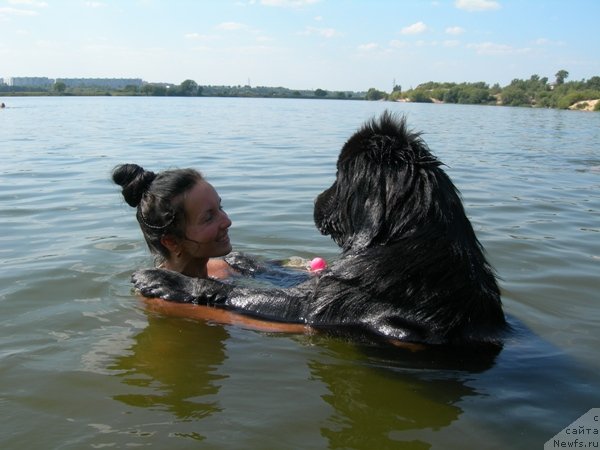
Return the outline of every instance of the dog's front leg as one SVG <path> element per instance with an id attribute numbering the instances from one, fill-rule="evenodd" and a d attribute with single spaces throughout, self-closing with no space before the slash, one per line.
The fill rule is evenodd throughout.
<path id="1" fill-rule="evenodd" d="M 240 313 L 275 321 L 295 323 L 307 323 L 307 318 L 313 302 L 313 285 L 310 281 L 295 288 L 273 289 L 265 289 L 238 287 L 224 284 L 216 280 L 192 278 L 179 273 L 162 269 L 143 269 L 135 272 L 132 276 L 132 281 L 136 289 L 144 296 L 154 298 L 160 298 L 171 301 L 220 306 Z"/>
<path id="2" fill-rule="evenodd" d="M 171 301 L 189 303 L 213 305 L 224 303 L 233 287 L 211 280 L 201 279 L 188 277 L 176 272 L 163 269 L 143 269 L 135 272 L 132 276 L 132 281 L 136 289 L 144 296 L 154 298 L 160 298 Z"/>

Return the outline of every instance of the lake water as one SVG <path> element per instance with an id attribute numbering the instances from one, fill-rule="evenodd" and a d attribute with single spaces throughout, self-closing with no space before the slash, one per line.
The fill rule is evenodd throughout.
<path id="1" fill-rule="evenodd" d="M 591 408 L 600 406 L 600 303 L 600 114 L 553 110 L 347 101 L 197 98 L 7 98 L 0 117 L 0 449 L 156 448 L 267 449 L 542 448 L 545 442 Z M 132 293 L 128 278 L 136 268 L 153 265 L 133 214 L 109 178 L 114 165 L 132 161 L 154 171 L 176 167 L 198 167 L 218 190 L 233 223 L 230 233 L 235 249 L 270 258 L 323 256 L 331 260 L 339 253 L 329 238 L 319 235 L 312 222 L 313 198 L 334 180 L 336 156 L 347 138 L 366 120 L 386 109 L 407 115 L 410 126 L 419 130 L 463 194 L 466 210 L 501 279 L 505 310 L 518 331 L 494 359 L 460 358 L 428 352 L 417 353 L 360 346 L 335 337 L 272 334 L 189 319 L 165 317 L 147 310 Z"/>

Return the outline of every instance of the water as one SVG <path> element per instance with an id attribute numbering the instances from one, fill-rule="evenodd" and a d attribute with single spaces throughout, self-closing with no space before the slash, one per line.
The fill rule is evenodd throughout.
<path id="1" fill-rule="evenodd" d="M 238 449 L 537 448 L 592 407 L 600 407 L 598 346 L 600 249 L 600 114 L 563 111 L 447 105 L 392 104 L 376 102 L 203 98 L 10 98 L 0 114 L 0 381 L 0 448 L 126 448 L 130 447 Z M 368 348 L 330 337 L 271 334 L 195 320 L 166 317 L 146 310 L 130 291 L 129 276 L 134 269 L 152 264 L 131 210 L 109 178 L 114 165 L 132 161 L 152 170 L 176 167 L 198 167 L 217 189 L 234 224 L 230 233 L 236 249 L 269 258 L 325 256 L 334 259 L 338 249 L 328 238 L 319 235 L 312 222 L 313 198 L 333 181 L 338 150 L 361 123 L 386 108 L 407 114 L 410 126 L 420 130 L 462 192 L 467 212 L 501 279 L 505 309 L 518 332 L 494 359 L 457 360 L 451 355 Z"/>

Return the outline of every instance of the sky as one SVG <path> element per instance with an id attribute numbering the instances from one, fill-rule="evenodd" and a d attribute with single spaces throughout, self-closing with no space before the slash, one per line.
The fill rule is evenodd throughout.
<path id="1" fill-rule="evenodd" d="M 333 91 L 364 91 L 375 88 L 389 93 L 396 84 L 405 90 L 425 82 L 483 82 L 505 86 L 515 79 L 528 79 L 535 74 L 553 81 L 558 70 L 569 71 L 568 81 L 600 76 L 600 1 L 593 0 L 93 0 L 0 0 L 0 77 L 42 76 L 52 78 L 140 78 L 149 82 L 180 83 L 189 78 L 201 85 L 223 85 L 280 86 L 292 89 L 323 89 Z"/>

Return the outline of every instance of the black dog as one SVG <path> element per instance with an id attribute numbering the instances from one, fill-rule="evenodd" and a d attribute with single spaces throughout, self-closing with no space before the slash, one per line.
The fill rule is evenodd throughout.
<path id="1" fill-rule="evenodd" d="M 315 222 L 321 233 L 331 236 L 342 249 L 341 257 L 328 270 L 294 287 L 279 289 L 258 289 L 225 284 L 214 280 L 188 278 L 177 273 L 158 269 L 140 270 L 133 275 L 133 282 L 143 295 L 177 301 L 213 305 L 270 320 L 308 324 L 319 329 L 351 330 L 403 341 L 434 344 L 498 343 L 508 326 L 503 313 L 496 279 L 465 213 L 457 190 L 418 133 L 408 130 L 404 119 L 385 112 L 379 119 L 368 122 L 347 141 L 338 159 L 336 182 L 317 197 L 314 210 Z"/>

